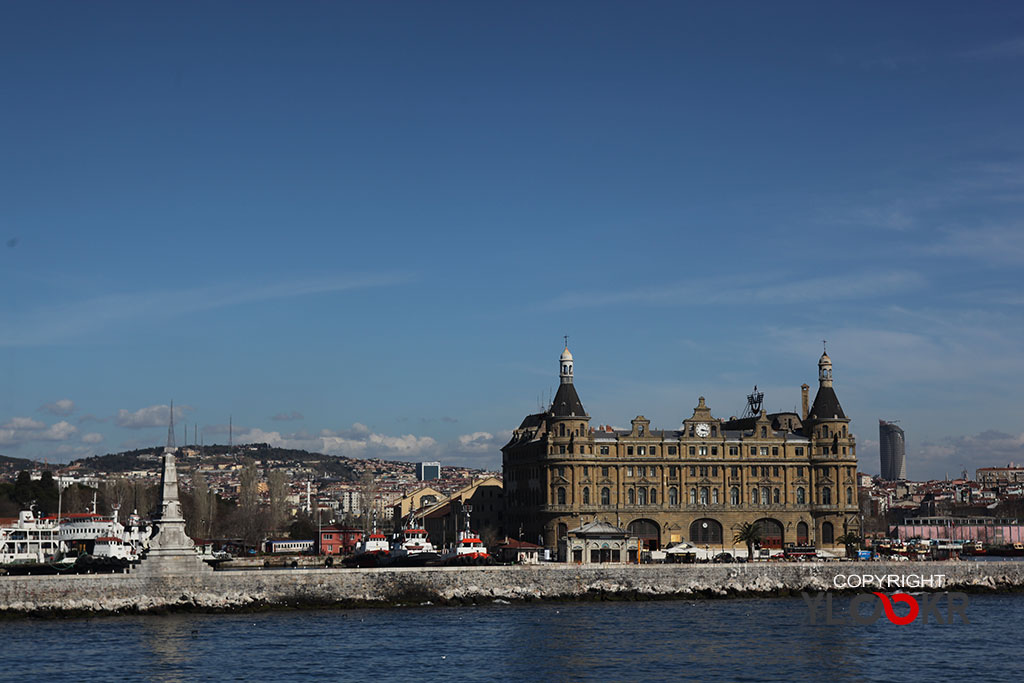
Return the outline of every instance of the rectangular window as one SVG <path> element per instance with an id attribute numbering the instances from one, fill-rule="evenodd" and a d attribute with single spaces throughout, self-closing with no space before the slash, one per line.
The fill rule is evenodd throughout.
<path id="1" fill-rule="evenodd" d="M 646 448 L 643 446 L 639 446 L 637 449 L 637 454 L 643 456 L 641 455 L 646 455 Z"/>
<path id="2" fill-rule="evenodd" d="M 760 455 L 763 456 L 767 456 L 768 454 L 768 447 L 760 447 Z"/>
<path id="3" fill-rule="evenodd" d="M 711 454 L 713 455 L 717 455 L 717 446 L 712 446 L 711 449 Z"/>
<path id="4" fill-rule="evenodd" d="M 712 466 L 711 471 L 711 476 L 713 477 L 717 477 L 718 475 L 717 469 L 718 470 L 717 466 Z"/>
<path id="5" fill-rule="evenodd" d="M 633 467 L 629 466 L 631 467 L 627 467 L 627 476 L 632 477 L 634 473 L 633 471 Z"/>
<path id="6" fill-rule="evenodd" d="M 690 446 L 688 451 L 689 453 L 689 455 L 695 455 L 696 453 L 695 447 L 694 446 Z"/>
<path id="7" fill-rule="evenodd" d="M 559 449 L 560 454 L 564 454 L 566 453 L 566 449 L 565 445 L 561 445 L 560 444 Z"/>
<path id="8" fill-rule="evenodd" d="M 589 466 L 584 465 L 583 468 L 583 476 L 589 476 Z"/>
<path id="9" fill-rule="evenodd" d="M 607 446 L 600 446 L 599 453 L 602 455 L 608 455 L 609 453 L 609 447 Z"/>
<path id="10" fill-rule="evenodd" d="M 566 476 L 565 475 L 565 468 L 564 466 L 560 466 L 556 469 L 558 469 L 558 475 L 562 477 Z"/>
<path id="11" fill-rule="evenodd" d="M 773 476 L 775 477 L 779 477 L 780 475 L 780 469 L 778 466 L 774 466 L 773 469 Z"/>
<path id="12" fill-rule="evenodd" d="M 652 478 L 653 477 L 657 476 L 657 469 L 655 466 L 651 466 L 647 469 L 649 469 L 649 474 Z"/>
<path id="13" fill-rule="evenodd" d="M 757 453 L 756 447 L 752 446 L 749 449 L 749 454 L 752 455 L 756 455 Z"/>
<path id="14" fill-rule="evenodd" d="M 729 455 L 732 456 L 738 456 L 738 450 L 739 450 L 737 446 L 730 446 L 729 449 Z"/>
<path id="15" fill-rule="evenodd" d="M 769 475 L 769 468 L 766 466 L 762 466 L 761 469 L 761 476 L 764 477 L 768 477 Z"/>
<path id="16" fill-rule="evenodd" d="M 676 455 L 677 451 L 675 446 L 669 446 L 668 449 L 668 454 L 671 455 Z"/>
<path id="17" fill-rule="evenodd" d="M 706 466 L 701 466 L 700 469 L 700 476 L 705 478 L 708 474 L 708 467 Z"/>
<path id="18" fill-rule="evenodd" d="M 657 453 L 657 447 L 652 446 L 651 448 L 650 446 L 650 455 L 656 455 Z"/>
<path id="19" fill-rule="evenodd" d="M 694 466 L 690 466 L 689 469 L 689 475 L 692 477 L 696 476 L 696 467 Z"/>
<path id="20" fill-rule="evenodd" d="M 634 455 L 634 447 L 632 446 L 628 446 L 627 449 L 627 455 Z"/>
<path id="21" fill-rule="evenodd" d="M 699 449 L 699 453 L 701 456 L 705 456 L 708 454 L 708 450 L 706 446 L 700 446 Z"/>
<path id="22" fill-rule="evenodd" d="M 732 475 L 735 479 L 740 477 L 740 467 L 736 466 L 734 466 L 730 469 L 732 469 Z"/>
<path id="23" fill-rule="evenodd" d="M 609 475 L 609 467 L 607 466 L 602 466 L 602 476 L 604 477 L 608 477 Z"/>
<path id="24" fill-rule="evenodd" d="M 669 474 L 670 478 L 674 479 L 677 478 L 678 474 L 678 467 L 676 466 L 670 466 L 669 470 Z"/>
<path id="25" fill-rule="evenodd" d="M 804 474 L 803 471 L 804 468 L 801 466 L 797 466 L 796 469 L 796 476 L 799 477 L 803 477 Z"/>
<path id="26" fill-rule="evenodd" d="M 795 447 L 795 455 L 799 456 L 803 456 L 804 454 L 804 448 L 802 447 Z"/>
<path id="27" fill-rule="evenodd" d="M 774 456 L 778 456 L 779 454 L 779 449 L 777 446 L 773 446 L 775 447 L 772 447 L 772 455 Z"/>
<path id="28" fill-rule="evenodd" d="M 751 466 L 750 471 L 751 469 L 751 475 L 756 477 L 758 474 L 758 467 L 756 466 Z"/>

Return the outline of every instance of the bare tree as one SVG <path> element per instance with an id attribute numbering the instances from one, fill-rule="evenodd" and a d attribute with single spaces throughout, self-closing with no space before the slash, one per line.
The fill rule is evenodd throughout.
<path id="1" fill-rule="evenodd" d="M 269 514 L 269 525 L 272 532 L 282 532 L 286 519 L 287 509 L 288 484 L 285 472 L 275 469 L 268 474 Z"/>
<path id="2" fill-rule="evenodd" d="M 254 462 L 251 458 L 244 458 L 240 479 L 238 502 L 240 516 L 239 520 L 241 536 L 246 542 L 255 544 L 260 540 L 264 532 L 264 515 L 261 514 L 259 493 L 260 473 Z"/>
<path id="3" fill-rule="evenodd" d="M 362 526 L 365 532 L 369 532 L 373 530 L 374 520 L 380 516 L 380 512 L 377 508 L 377 499 L 379 488 L 371 472 L 365 472 L 360 479 L 359 488 L 359 510 Z"/>
<path id="4" fill-rule="evenodd" d="M 191 476 L 191 482 L 193 503 L 192 518 L 187 520 L 190 535 L 201 538 L 209 538 L 212 530 L 216 511 L 216 504 L 215 493 L 210 490 L 204 474 L 196 467 Z"/>

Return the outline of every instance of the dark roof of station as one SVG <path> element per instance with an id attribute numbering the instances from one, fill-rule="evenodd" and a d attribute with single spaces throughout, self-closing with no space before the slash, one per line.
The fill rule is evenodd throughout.
<path id="1" fill-rule="evenodd" d="M 808 415 L 811 420 L 821 420 L 837 418 L 842 419 L 846 418 L 833 388 L 831 387 L 820 387 L 816 395 L 812 406 Z"/>
<path id="2" fill-rule="evenodd" d="M 587 415 L 572 383 L 564 383 L 559 385 L 550 410 L 551 415 L 558 417 L 584 417 Z"/>

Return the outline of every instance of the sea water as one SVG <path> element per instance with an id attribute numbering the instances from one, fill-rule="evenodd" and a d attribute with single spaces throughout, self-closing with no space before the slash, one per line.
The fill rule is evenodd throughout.
<path id="1" fill-rule="evenodd" d="M 500 604 L 453 607 L 423 605 L 369 609 L 285 611 L 227 614 L 183 614 L 64 619 L 10 619 L 1 622 L 0 677 L 5 680 L 66 681 L 104 680 L 151 681 L 228 680 L 418 680 L 422 681 L 551 680 L 825 680 L 854 681 L 1019 680 L 1024 602 L 1022 594 L 972 595 L 966 613 L 971 623 L 894 625 L 883 618 L 871 625 L 811 623 L 807 602 L 799 598 Z"/>

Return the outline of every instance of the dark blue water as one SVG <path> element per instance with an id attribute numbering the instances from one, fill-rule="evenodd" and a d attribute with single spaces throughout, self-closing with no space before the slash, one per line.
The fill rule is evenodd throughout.
<path id="1" fill-rule="evenodd" d="M 11 620 L 0 623 L 0 677 L 4 680 L 129 680 L 182 681 L 199 679 L 258 680 L 426 680 L 469 681 L 496 680 L 856 680 L 931 681 L 969 678 L 980 681 L 1017 680 L 1023 637 L 1024 595 L 974 595 L 967 610 L 970 624 L 894 626 L 883 619 L 870 626 L 809 624 L 807 606 L 801 598 L 617 603 L 565 603 L 276 612 L 241 615 L 185 615 L 56 620 Z"/>

